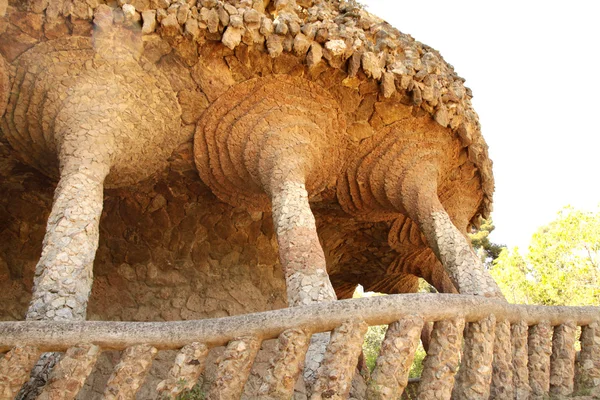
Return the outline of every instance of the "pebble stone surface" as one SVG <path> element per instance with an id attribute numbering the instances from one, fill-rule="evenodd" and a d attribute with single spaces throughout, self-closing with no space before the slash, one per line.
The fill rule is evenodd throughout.
<path id="1" fill-rule="evenodd" d="M 207 346 L 201 343 L 194 342 L 183 347 L 175 358 L 173 365 L 169 371 L 166 379 L 160 382 L 157 386 L 157 391 L 160 396 L 170 398 L 177 398 L 183 391 L 192 389 L 196 384 L 205 367 L 206 360 L 209 350 Z"/>
<path id="2" fill-rule="evenodd" d="M 528 343 L 528 358 L 529 384 L 531 388 L 531 399 L 543 399 L 549 395 L 550 385 L 550 359 L 552 352 L 552 340 L 553 330 L 548 322 L 543 322 L 529 328 Z"/>
<path id="3" fill-rule="evenodd" d="M 463 349 L 461 360 L 461 366 L 457 375 L 452 396 L 456 398 L 467 399 L 488 399 L 490 395 L 490 386 L 492 378 L 492 365 L 494 354 L 494 348 L 496 325 L 496 319 L 494 315 L 490 315 L 489 317 L 481 321 L 468 323 L 465 329 Z"/>
<path id="4" fill-rule="evenodd" d="M 0 6 L 0 107 L 7 108 L 0 135 L 0 201 L 0 226 L 6 226 L 0 246 L 0 318 L 13 319 L 28 319 L 85 319 L 166 320 L 216 317 L 346 297 L 358 283 L 390 293 L 416 291 L 416 276 L 424 276 L 441 291 L 494 295 L 496 289 L 469 254 L 462 234 L 491 210 L 493 175 L 478 120 L 471 106 L 471 91 L 438 52 L 389 26 L 351 2 L 219 0 L 48 1 L 30 0 Z M 434 164 L 440 207 L 413 214 L 398 197 L 406 189 L 399 179 L 421 186 L 410 171 L 429 171 Z M 227 132 L 229 136 L 204 136 L 203 164 L 193 146 L 201 127 L 206 132 Z M 311 338 L 321 356 L 328 341 L 327 334 Z M 150 369 L 148 384 L 154 387 L 165 377 Z M 107 371 L 111 356 L 101 354 L 97 371 Z M 146 348 L 138 358 L 145 369 L 152 351 Z M 80 396 L 99 392 L 90 382 Z M 54 184 L 47 179 L 61 179 L 53 197 Z M 307 369 L 313 378 L 319 364 Z"/>
<path id="5" fill-rule="evenodd" d="M 351 387 L 359 356 L 362 351 L 362 346 L 368 326 L 364 321 L 348 321 L 332 331 L 331 339 L 323 360 L 317 373 L 317 379 L 313 388 L 310 398 L 312 400 L 332 399 L 337 400 L 345 399 L 349 397 Z"/>
<path id="6" fill-rule="evenodd" d="M 550 391 L 551 395 L 557 398 L 565 398 L 573 393 L 575 370 L 574 372 L 576 351 L 575 347 L 576 337 L 576 325 L 572 322 L 568 322 L 554 327 L 552 342 L 552 353 L 550 363 Z"/>
<path id="7" fill-rule="evenodd" d="M 513 378 L 516 399 L 528 399 L 531 392 L 531 388 L 529 382 L 529 372 L 527 363 L 528 357 L 528 330 L 529 328 L 525 322 L 520 322 L 511 326 L 511 340 L 513 352 L 512 356 Z"/>
<path id="8" fill-rule="evenodd" d="M 294 389 L 304 367 L 304 361 L 310 342 L 310 335 L 299 329 L 291 329 L 280 333 L 277 343 L 276 355 L 271 359 L 268 371 L 263 384 L 260 389 L 259 395 L 261 400 L 288 398 L 294 397 Z"/>
<path id="9" fill-rule="evenodd" d="M 9 399 L 15 397 L 24 383 L 29 379 L 29 374 L 41 354 L 35 347 L 27 346 L 17 346 L 8 352 L 0 361 L 0 370 L 3 374 L 3 378 L 0 382 L 0 397 Z"/>
<path id="10" fill-rule="evenodd" d="M 499 320 L 496 325 L 494 345 L 494 349 L 493 370 L 490 391 L 490 398 L 500 400 L 513 400 L 515 397 L 515 388 L 513 382 L 513 377 L 512 360 L 513 354 L 511 334 L 511 324 L 505 320 Z"/>
<path id="11" fill-rule="evenodd" d="M 128 348 L 122 352 L 121 359 L 115 368 L 106 385 L 103 398 L 109 400 L 125 400 L 134 399 L 148 372 L 157 353 L 157 349 L 149 345 L 139 344 Z"/>
<path id="12" fill-rule="evenodd" d="M 581 351 L 576 363 L 576 374 L 577 378 L 575 388 L 576 391 L 583 390 L 587 390 L 591 391 L 593 395 L 600 396 L 600 322 L 595 322 L 582 328 L 580 339 L 581 347 Z"/>
<path id="13" fill-rule="evenodd" d="M 464 320 L 458 318 L 453 320 L 439 321 L 435 322 L 430 340 L 428 353 L 423 362 L 424 368 L 418 390 L 417 399 L 421 400 L 438 399 L 447 399 L 451 397 L 452 391 L 459 362 L 462 344 L 462 335 L 464 327 Z"/>
<path id="14" fill-rule="evenodd" d="M 48 176 L 58 178 L 60 154 L 83 156 L 81 166 L 98 172 L 99 180 L 111 162 L 103 187 L 127 186 L 105 194 L 106 212 L 101 213 L 99 230 L 106 239 L 95 252 L 96 233 L 90 226 L 90 236 L 81 244 L 87 251 L 85 262 L 78 266 L 83 277 L 76 288 L 59 289 L 69 295 L 50 296 L 55 306 L 34 306 L 31 318 L 82 318 L 89 286 L 90 254 L 96 252 L 97 264 L 112 270 L 98 281 L 92 314 L 121 318 L 176 318 L 182 314 L 225 312 L 212 304 L 204 308 L 190 290 L 185 300 L 173 299 L 168 288 L 156 297 L 166 300 L 159 310 L 130 282 L 133 275 L 154 278 L 156 270 L 173 264 L 171 259 L 193 262 L 191 255 L 166 255 L 172 248 L 189 246 L 187 236 L 213 223 L 181 224 L 181 206 L 189 216 L 202 182 L 189 175 L 190 143 L 203 112 L 231 89 L 248 81 L 276 76 L 281 82 L 280 92 L 291 95 L 309 85 L 315 101 L 302 103 L 307 115 L 306 130 L 326 131 L 327 143 L 338 143 L 337 132 L 341 130 L 348 154 L 355 152 L 365 139 L 386 134 L 385 128 L 403 120 L 420 132 L 439 131 L 439 140 L 452 142 L 448 179 L 440 181 L 441 202 L 461 232 L 488 210 L 494 185 L 487 151 L 463 81 L 436 51 L 401 33 L 350 2 L 274 2 L 267 7 L 259 1 L 209 1 L 191 2 L 137 1 L 130 3 L 66 1 L 57 3 L 33 0 L 3 10 L 8 29 L 0 33 L 0 48 L 11 83 L 2 139 L 2 175 L 11 178 L 3 184 L 2 219 L 11 235 L 3 251 L 2 273 L 10 274 L 12 283 L 5 293 L 12 300 L 1 312 L 8 318 L 21 318 L 28 299 L 27 279 L 31 279 L 32 259 L 39 255 L 39 232 L 45 228 L 43 212 L 48 212 L 48 191 L 51 184 L 22 164 L 31 165 Z M 117 132 L 109 149 L 91 145 L 85 152 L 76 152 L 79 134 L 96 130 L 79 121 L 89 117 L 73 103 L 62 109 L 55 100 L 68 93 L 88 104 L 98 103 L 97 112 L 112 89 L 102 74 L 118 76 L 123 104 L 133 104 L 131 113 L 109 118 L 96 133 Z M 331 213 L 334 223 L 352 230 L 341 245 L 336 237 L 323 244 L 325 257 L 337 261 L 338 256 L 369 247 L 384 258 L 394 255 L 381 237 L 398 214 L 385 221 L 363 223 Z M 362 280 L 352 269 L 366 264 L 357 257 L 337 272 L 336 289 L 344 296 L 359 282 L 391 292 L 415 290 L 415 279 L 396 264 L 375 264 Z M 327 211 L 336 205 L 335 171 L 311 160 L 313 175 L 325 178 L 305 182 L 311 204 L 320 201 Z M 124 285 L 136 300 L 120 309 L 104 299 L 119 292 Z M 220 254 L 209 257 L 223 267 L 238 256 L 210 238 Z M 320 112 L 330 116 L 332 100 L 344 129 L 324 127 Z M 324 161 L 343 166 L 338 155 L 326 148 Z M 157 228 L 142 227 L 139 216 L 152 214 Z M 22 217 L 21 210 L 32 205 L 41 210 L 40 216 Z M 177 281 L 181 270 L 168 268 L 163 280 Z M 26 189 L 12 183 L 33 176 L 34 187 Z M 419 274 L 445 276 L 428 272 L 441 267 L 434 260 Z M 308 82 L 304 85 L 284 84 L 282 76 Z M 365 233 L 363 243 L 349 241 L 359 230 Z M 113 229 L 127 219 L 127 233 Z M 446 277 L 437 286 L 453 291 Z M 184 194 L 179 181 L 183 175 L 188 192 Z M 273 86 L 268 95 L 283 97 Z M 395 279 L 382 279 L 393 269 Z M 166 303 L 174 303 L 171 313 L 166 311 Z M 405 134 L 399 129 L 389 137 Z M 35 219 L 21 226 L 23 218 Z M 267 245 L 261 242 L 254 247 L 264 249 Z M 73 141 L 60 139 L 67 133 Z M 52 86 L 57 76 L 62 84 Z M 87 216 L 95 224 L 95 214 Z"/>
<path id="15" fill-rule="evenodd" d="M 380 353 L 377 359 L 375 368 L 372 373 L 367 392 L 367 398 L 375 400 L 394 399 L 398 399 L 402 394 L 408 383 L 409 372 L 412 366 L 416 350 L 420 339 L 421 331 L 424 325 L 423 319 L 418 316 L 412 316 L 393 323 L 389 325 L 382 343 Z"/>
<path id="16" fill-rule="evenodd" d="M 98 346 L 90 344 L 85 344 L 68 349 L 53 369 L 47 382 L 41 393 L 37 398 L 41 400 L 68 399 L 74 399 L 84 384 L 94 367 L 101 350 Z"/>

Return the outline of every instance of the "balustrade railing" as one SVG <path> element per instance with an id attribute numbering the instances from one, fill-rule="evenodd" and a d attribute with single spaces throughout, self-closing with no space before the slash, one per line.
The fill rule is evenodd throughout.
<path id="1" fill-rule="evenodd" d="M 555 307 L 512 305 L 497 300 L 472 296 L 432 294 L 410 294 L 346 300 L 217 319 L 165 322 L 120 322 L 98 321 L 74 322 L 0 322 L 0 352 L 7 352 L 0 361 L 0 399 L 12 399 L 18 392 L 42 352 L 65 352 L 38 399 L 74 399 L 102 351 L 123 350 L 121 360 L 115 367 L 103 393 L 105 399 L 134 399 L 159 349 L 180 350 L 168 375 L 156 388 L 161 398 L 176 398 L 181 392 L 195 385 L 203 371 L 209 348 L 227 346 L 217 369 L 217 376 L 207 394 L 206 399 L 237 399 L 241 397 L 255 357 L 263 340 L 278 338 L 277 350 L 260 390 L 260 399 L 290 399 L 302 370 L 311 335 L 331 331 L 331 339 L 312 388 L 311 400 L 348 398 L 365 332 L 370 325 L 389 325 L 365 395 L 367 399 L 400 399 L 408 383 L 408 375 L 424 323 L 435 322 L 416 395 L 417 399 L 525 399 L 564 398 L 576 393 L 600 393 L 600 307 Z M 581 327 L 580 350 L 576 355 L 577 327 Z"/>

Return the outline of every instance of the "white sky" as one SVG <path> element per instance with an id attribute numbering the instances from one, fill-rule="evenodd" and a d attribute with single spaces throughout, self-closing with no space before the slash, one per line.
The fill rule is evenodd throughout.
<path id="1" fill-rule="evenodd" d="M 499 2 L 455 0 L 402 1 L 360 0 L 370 12 L 383 18 L 401 31 L 438 50 L 474 92 L 473 104 L 480 117 L 483 133 L 490 148 L 496 182 L 493 218 L 497 229 L 491 237 L 494 242 L 526 248 L 533 233 L 541 226 L 553 220 L 559 209 L 568 204 L 578 208 L 591 209 L 600 204 L 599 164 L 600 160 L 600 1 L 562 1 L 512 0 Z"/>

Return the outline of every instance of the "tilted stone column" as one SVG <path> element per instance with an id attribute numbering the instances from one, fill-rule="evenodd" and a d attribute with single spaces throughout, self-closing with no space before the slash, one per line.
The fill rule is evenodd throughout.
<path id="1" fill-rule="evenodd" d="M 69 348 L 61 359 L 52 371 L 47 383 L 42 392 L 38 398 L 40 400 L 71 399 L 75 399 L 79 391 L 92 371 L 101 352 L 101 350 L 98 346 L 90 344 L 85 344 Z"/>
<path id="2" fill-rule="evenodd" d="M 306 354 L 310 341 L 310 335 L 299 329 L 290 329 L 283 332 L 279 335 L 275 358 L 271 362 L 269 369 L 265 378 L 265 383 L 261 386 L 260 391 L 261 399 L 284 399 L 293 398 L 294 388 L 303 368 Z"/>
<path id="3" fill-rule="evenodd" d="M 418 124 L 413 125 L 408 121 L 403 120 L 385 127 L 375 135 L 362 142 L 359 149 L 350 160 L 346 170 L 337 186 L 338 199 L 345 212 L 370 220 L 391 219 L 395 216 L 403 220 L 408 217 L 419 227 L 427 244 L 442 264 L 455 288 L 462 294 L 473 294 L 503 298 L 501 292 L 473 250 L 464 233 L 459 230 L 444 207 L 438 196 L 440 177 L 450 171 L 454 156 L 451 150 L 455 144 L 451 136 L 430 125 L 426 131 Z M 477 205 L 477 199 L 468 200 Z M 466 227 L 467 220 L 462 220 Z"/>
<path id="4" fill-rule="evenodd" d="M 102 210 L 104 188 L 133 184 L 166 166 L 168 157 L 182 139 L 179 105 L 167 79 L 148 61 L 140 57 L 141 39 L 122 27 L 112 25 L 112 9 L 104 4 L 95 9 L 95 38 L 69 37 L 43 42 L 24 53 L 16 60 L 11 92 L 2 128 L 8 140 L 24 161 L 58 181 L 43 243 L 42 254 L 35 271 L 33 294 L 26 318 L 30 320 L 84 320 L 92 283 L 92 269 L 99 238 L 99 221 Z"/>
<path id="5" fill-rule="evenodd" d="M 152 365 L 152 362 L 158 352 L 156 348 L 145 344 L 140 344 L 125 349 L 122 353 L 121 359 L 115 367 L 113 372 L 106 385 L 103 398 L 106 400 L 129 400 L 134 399 Z"/>
<path id="6" fill-rule="evenodd" d="M 389 325 L 384 339 L 382 343 L 380 353 L 377 359 L 375 368 L 371 377 L 367 392 L 367 398 L 375 400 L 394 400 L 400 398 L 408 383 L 409 374 L 419 342 L 419 338 L 424 324 L 423 318 L 416 316 L 410 316 Z"/>
<path id="7" fill-rule="evenodd" d="M 169 156 L 179 142 L 180 110 L 175 95 L 164 77 L 154 66 L 139 55 L 141 40 L 124 28 L 112 25 L 112 8 L 102 5 L 95 10 L 96 29 L 94 38 L 70 37 L 40 43 L 16 59 L 11 93 L 2 127 L 8 140 L 24 160 L 58 182 L 43 244 L 42 255 L 36 267 L 33 294 L 27 316 L 28 320 L 84 320 L 92 282 L 92 267 L 98 243 L 98 226 L 103 203 L 103 188 L 133 184 L 165 166 Z"/>
<path id="8" fill-rule="evenodd" d="M 41 354 L 36 347 L 28 346 L 18 346 L 9 351 L 0 361 L 0 375 L 3 379 L 0 379 L 0 398 L 13 399 L 17 394 L 23 385 L 29 378 L 29 374 Z"/>
<path id="9" fill-rule="evenodd" d="M 242 337 L 229 342 L 224 353 L 220 358 L 216 377 L 206 397 L 207 400 L 231 400 L 240 398 L 249 375 L 254 360 L 260 348 L 261 340 L 255 337 Z"/>
<path id="10" fill-rule="evenodd" d="M 205 344 L 194 342 L 182 348 L 176 357 L 173 365 L 169 371 L 167 378 L 159 383 L 157 387 L 157 391 L 162 398 L 175 399 L 181 393 L 186 390 L 190 390 L 194 387 L 205 367 L 205 363 L 209 350 Z"/>
<path id="11" fill-rule="evenodd" d="M 503 298 L 501 291 L 484 267 L 464 235 L 457 229 L 437 197 L 437 184 L 438 166 L 432 163 L 423 165 L 417 170 L 409 171 L 400 183 L 399 190 L 401 194 L 400 202 L 397 207 L 406 209 L 410 217 L 419 225 L 427 242 L 443 265 L 454 285 L 460 294 L 472 294 Z"/>
<path id="12" fill-rule="evenodd" d="M 346 144 L 344 135 L 345 121 L 338 104 L 323 88 L 304 79 L 278 75 L 250 80 L 237 85 L 221 96 L 209 107 L 197 128 L 194 145 L 196 165 L 203 180 L 222 201 L 251 210 L 272 211 L 280 258 L 286 281 L 288 304 L 293 306 L 337 299 L 328 276 L 324 254 L 319 242 L 314 217 L 310 208 L 309 199 L 335 180 L 344 162 Z M 314 381 L 315 373 L 329 339 L 328 332 L 313 335 L 306 359 L 305 378 L 309 385 Z"/>
<path id="13" fill-rule="evenodd" d="M 327 399 L 338 400 L 347 399 L 349 395 L 359 356 L 362 351 L 362 346 L 368 326 L 364 321 L 347 321 L 339 327 L 334 330 L 323 361 L 319 368 L 317 380 L 314 387 L 310 400 L 320 400 Z"/>

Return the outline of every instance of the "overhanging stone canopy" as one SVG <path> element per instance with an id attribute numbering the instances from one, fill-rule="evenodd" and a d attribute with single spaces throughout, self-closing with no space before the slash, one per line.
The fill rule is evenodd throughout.
<path id="1" fill-rule="evenodd" d="M 0 319 L 86 319 L 173 320 L 224 316 L 351 297 L 356 285 L 386 293 L 415 293 L 421 276 L 442 292 L 502 297 L 463 235 L 490 212 L 494 183 L 486 146 L 464 82 L 436 51 L 395 29 L 350 1 L 200 0 L 56 1 L 0 1 L 2 28 L 0 35 L 0 105 L 4 112 L 0 144 L 0 282 Z M 314 336 L 307 362 L 323 352 L 328 339 Z M 313 380 L 317 365 L 304 375 Z"/>

